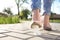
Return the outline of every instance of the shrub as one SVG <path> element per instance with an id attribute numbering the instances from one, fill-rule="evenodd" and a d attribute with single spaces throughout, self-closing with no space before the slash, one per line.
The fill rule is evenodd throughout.
<path id="1" fill-rule="evenodd" d="M 19 20 L 18 16 L 12 16 L 14 17 L 8 16 L 10 17 L 0 17 L 0 24 L 7 24 L 18 23 L 19 21 Z"/>

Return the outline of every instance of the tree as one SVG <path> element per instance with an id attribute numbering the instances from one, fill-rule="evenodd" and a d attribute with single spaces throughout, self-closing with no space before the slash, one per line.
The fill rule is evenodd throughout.
<path id="1" fill-rule="evenodd" d="M 2 11 L 8 13 L 9 15 L 13 15 L 13 13 L 12 13 L 10 8 L 6 8 Z"/>
<path id="2" fill-rule="evenodd" d="M 18 12 L 18 17 L 20 14 L 20 10 L 19 9 L 23 3 L 28 3 L 27 0 L 15 0 L 17 6 Z"/>
<path id="3" fill-rule="evenodd" d="M 29 19 L 28 18 L 28 16 L 31 12 L 27 9 L 23 9 L 25 10 L 22 10 L 20 14 L 21 18 Z"/>
<path id="4" fill-rule="evenodd" d="M 12 13 L 10 8 L 6 8 L 2 11 L 5 12 L 11 16 L 9 16 L 10 20 L 10 23 L 12 23 L 12 17 L 13 13 Z"/>

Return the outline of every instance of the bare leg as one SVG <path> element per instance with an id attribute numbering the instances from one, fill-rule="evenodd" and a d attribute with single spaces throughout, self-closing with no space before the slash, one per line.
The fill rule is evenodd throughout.
<path id="1" fill-rule="evenodd" d="M 33 9 L 32 18 L 33 22 L 35 22 L 39 24 L 40 24 L 40 10 L 39 9 L 35 9 L 34 11 Z"/>
<path id="2" fill-rule="evenodd" d="M 45 16 L 44 19 L 44 29 L 48 31 L 51 31 L 52 30 L 50 24 L 49 25 L 49 20 L 50 16 L 48 15 L 43 15 Z"/>
<path id="3" fill-rule="evenodd" d="M 36 26 L 37 25 L 33 26 L 33 29 L 34 35 L 41 35 L 41 31 L 40 33 L 39 28 L 38 26 L 41 25 L 40 20 L 40 10 L 39 9 L 35 9 L 34 11 L 33 9 L 32 18 L 33 22 L 37 23 L 38 24 L 40 25 Z"/>
<path id="4" fill-rule="evenodd" d="M 51 25 L 50 27 L 49 21 L 51 10 L 52 0 L 44 0 L 44 12 L 45 10 L 44 15 L 44 29 L 50 31 L 51 29 Z"/>
<path id="5" fill-rule="evenodd" d="M 50 26 L 49 21 L 50 16 L 48 15 L 43 15 L 45 16 L 44 19 L 44 25 L 45 27 L 49 27 Z"/>

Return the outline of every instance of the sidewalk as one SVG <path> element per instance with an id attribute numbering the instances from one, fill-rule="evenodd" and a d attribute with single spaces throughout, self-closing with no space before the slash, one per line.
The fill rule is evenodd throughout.
<path id="1" fill-rule="evenodd" d="M 42 34 L 40 35 L 34 35 L 30 27 L 31 23 L 32 22 L 27 21 L 26 22 L 15 24 L 0 24 L 0 40 L 60 40 L 60 23 L 51 23 L 52 29 L 55 31 L 51 31 L 49 32 L 50 31 L 40 30 Z"/>

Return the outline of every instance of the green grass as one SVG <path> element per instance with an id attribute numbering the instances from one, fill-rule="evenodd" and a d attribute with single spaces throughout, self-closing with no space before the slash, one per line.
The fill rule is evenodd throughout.
<path id="1" fill-rule="evenodd" d="M 50 20 L 50 22 L 55 23 L 60 23 L 60 20 Z"/>
<path id="2" fill-rule="evenodd" d="M 31 21 L 31 19 L 25 20 L 26 19 L 22 19 L 22 20 L 17 17 L 19 16 L 11 16 L 13 17 L 9 16 L 11 17 L 0 17 L 0 24 L 12 24 L 21 22 L 26 21 Z M 60 23 L 60 20 L 50 20 L 50 22 L 55 23 Z"/>
<path id="3" fill-rule="evenodd" d="M 0 17 L 0 24 L 9 24 L 18 23 L 19 22 L 19 18 L 16 16 L 10 17 L 12 16 L 8 17 Z"/>
<path id="4" fill-rule="evenodd" d="M 51 23 L 60 23 L 60 20 L 50 20 Z M 25 19 L 19 21 L 22 21 L 20 22 L 27 21 L 31 21 L 33 19 L 23 20 Z"/>

